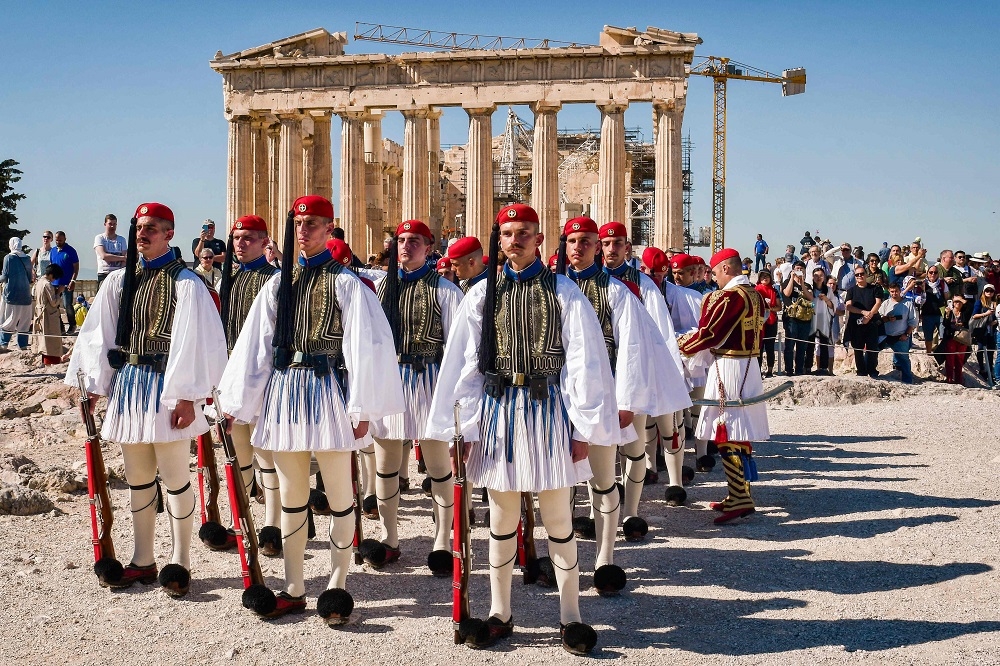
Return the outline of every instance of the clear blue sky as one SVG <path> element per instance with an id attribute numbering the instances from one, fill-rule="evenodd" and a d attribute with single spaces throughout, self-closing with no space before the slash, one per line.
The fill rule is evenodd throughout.
<path id="1" fill-rule="evenodd" d="M 227 136 L 220 77 L 207 66 L 216 51 L 234 52 L 317 27 L 349 33 L 348 52 L 379 52 L 384 45 L 353 41 L 355 20 L 472 33 L 537 37 L 593 43 L 604 24 L 696 32 L 705 40 L 697 53 L 726 56 L 772 72 L 799 65 L 809 69 L 807 94 L 783 99 L 778 85 L 732 82 L 729 88 L 727 241 L 748 254 L 755 234 L 761 231 L 776 251 L 808 230 L 873 249 L 882 242 L 923 237 L 933 253 L 945 247 L 1000 253 L 996 116 L 1000 103 L 997 69 L 998 3 L 885 2 L 643 1 L 616 4 L 589 2 L 411 3 L 345 0 L 304 3 L 290 9 L 276 2 L 4 2 L 0 33 L 4 53 L 0 83 L 0 159 L 15 158 L 25 173 L 17 189 L 28 196 L 17 210 L 29 244 L 37 246 L 42 228 L 63 229 L 80 252 L 85 271 L 95 265 L 90 245 L 108 211 L 127 221 L 138 202 L 158 199 L 174 209 L 185 254 L 204 217 L 224 221 Z M 711 200 L 711 82 L 697 76 L 691 80 L 684 124 L 694 143 L 694 224 L 709 224 Z M 463 112 L 449 109 L 443 119 L 442 142 L 465 143 L 467 126 Z M 560 113 L 561 127 L 598 126 L 597 109 L 580 106 Z M 625 121 L 651 135 L 649 105 L 634 105 Z M 401 142 L 401 122 L 386 122 L 385 136 Z"/>

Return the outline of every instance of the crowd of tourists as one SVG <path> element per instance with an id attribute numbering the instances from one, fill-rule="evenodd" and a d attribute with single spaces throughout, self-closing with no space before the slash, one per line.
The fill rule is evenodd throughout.
<path id="1" fill-rule="evenodd" d="M 857 375 L 878 378 L 877 353 L 890 348 L 893 353 L 893 371 L 903 383 L 913 383 L 911 356 L 916 353 L 932 354 L 948 383 L 962 384 L 963 368 L 974 355 L 974 369 L 988 386 L 1000 389 L 1000 361 L 997 357 L 1000 266 L 988 253 L 946 249 L 930 255 L 919 236 L 907 244 L 884 243 L 873 252 L 847 243 L 835 244 L 807 231 L 798 243 L 786 245 L 783 254 L 774 255 L 760 233 L 755 242 L 753 259 L 744 258 L 744 274 L 756 274 L 757 289 L 770 307 L 765 324 L 761 362 L 765 375 L 833 374 L 836 346 L 853 350 Z"/>

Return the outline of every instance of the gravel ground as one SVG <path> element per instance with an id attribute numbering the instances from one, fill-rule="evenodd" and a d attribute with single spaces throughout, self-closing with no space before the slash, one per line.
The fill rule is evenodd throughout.
<path id="1" fill-rule="evenodd" d="M 1000 461 L 993 418 L 1000 399 L 985 390 L 961 389 L 928 382 L 912 387 L 862 378 L 797 378 L 795 390 L 770 408 L 773 439 L 758 446 L 757 514 L 732 526 L 714 527 L 707 504 L 725 493 L 721 467 L 696 477 L 685 508 L 666 507 L 662 484 L 646 487 L 642 509 L 652 528 L 644 544 L 617 543 L 617 561 L 631 577 L 625 594 L 603 599 L 590 588 L 594 542 L 580 542 L 584 619 L 598 628 L 600 645 L 593 659 L 628 659 L 630 663 L 781 664 L 795 663 L 1000 664 L 1000 588 L 996 576 L 1000 493 L 991 471 Z M 0 631 L 0 664 L 260 663 L 411 664 L 544 664 L 576 661 L 559 648 L 556 592 L 522 584 L 519 571 L 513 577 L 514 636 L 491 651 L 475 652 L 452 643 L 450 582 L 430 577 L 423 564 L 431 542 L 429 501 L 422 496 L 414 464 L 410 471 L 415 490 L 404 494 L 401 509 L 402 561 L 380 572 L 354 566 L 347 585 L 358 603 L 351 624 L 340 630 L 327 628 L 313 612 L 329 572 L 328 548 L 322 540 L 311 540 L 306 553 L 308 613 L 264 623 L 240 606 L 241 582 L 236 554 L 210 552 L 194 537 L 192 590 L 184 600 L 171 600 L 154 585 L 113 592 L 99 587 L 93 574 L 87 494 L 50 494 L 58 510 L 37 516 L 0 516 L 0 582 L 10 608 Z M 33 368 L 27 355 L 0 356 L 0 454 L 26 455 L 42 470 L 56 465 L 69 469 L 82 461 L 82 433 L 69 401 L 73 393 L 59 387 L 54 372 Z M 475 570 L 471 590 L 473 614 L 487 613 L 486 528 L 474 527 Z M 112 490 L 117 511 L 114 532 L 120 559 L 131 553 L 131 530 L 123 484 Z M 161 567 L 170 553 L 167 519 L 159 516 L 156 549 Z M 261 558 L 270 586 L 280 585 L 281 561 Z M 120 465 L 120 453 L 112 446 L 105 453 L 109 467 Z M 364 521 L 369 535 L 375 535 L 375 522 Z M 544 530 L 536 534 L 544 551 Z"/>

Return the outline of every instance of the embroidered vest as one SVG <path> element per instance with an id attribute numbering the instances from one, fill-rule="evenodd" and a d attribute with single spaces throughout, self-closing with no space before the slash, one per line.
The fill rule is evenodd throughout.
<path id="1" fill-rule="evenodd" d="M 258 293 L 263 287 L 279 269 L 268 263 L 252 269 L 243 269 L 235 267 L 229 305 L 229 314 L 228 321 L 224 322 L 226 331 L 227 347 L 231 352 L 244 325 L 250 309 Z"/>
<path id="2" fill-rule="evenodd" d="M 169 354 L 172 328 L 176 307 L 176 283 L 181 273 L 186 267 L 183 262 L 174 259 L 157 268 L 137 268 L 139 279 L 133 309 L 133 325 L 129 343 L 122 351 L 129 354 Z"/>
<path id="3" fill-rule="evenodd" d="M 497 337 L 497 372 L 509 378 L 518 373 L 534 376 L 559 374 L 565 362 L 565 351 L 562 344 L 562 330 L 561 311 L 556 293 L 556 277 L 545 268 L 536 276 L 523 281 L 512 280 L 503 271 L 498 278 L 497 291 L 496 333 Z"/>
<path id="4" fill-rule="evenodd" d="M 332 258 L 323 263 L 315 266 L 305 267 L 297 263 L 293 270 L 293 282 L 296 300 L 294 337 L 291 351 L 338 356 L 342 354 L 343 335 L 342 312 L 336 297 L 336 282 L 339 275 L 345 268 Z"/>

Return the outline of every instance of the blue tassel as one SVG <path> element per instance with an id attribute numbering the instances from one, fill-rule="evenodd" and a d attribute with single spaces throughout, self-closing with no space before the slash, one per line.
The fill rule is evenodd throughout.
<path id="1" fill-rule="evenodd" d="M 754 458 L 750 455 L 743 453 L 739 453 L 743 465 L 744 477 L 747 482 L 754 482 L 758 480 L 758 470 Z"/>

